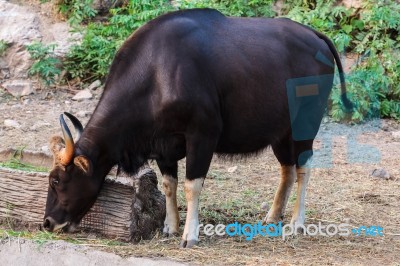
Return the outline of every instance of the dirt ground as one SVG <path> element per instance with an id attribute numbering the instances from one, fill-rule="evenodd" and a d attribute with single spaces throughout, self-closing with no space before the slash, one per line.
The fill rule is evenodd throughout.
<path id="1" fill-rule="evenodd" d="M 39 92 L 33 95 L 24 97 L 20 99 L 16 99 L 0 88 L 0 124 L 0 149 L 11 147 L 37 151 L 48 151 L 47 144 L 52 134 L 61 134 L 59 120 L 59 116 L 65 111 L 75 114 L 84 124 L 86 124 L 97 103 L 99 97 L 100 91 L 92 91 L 94 99 L 79 102 L 71 100 L 74 94 L 69 93 L 62 89 L 58 90 L 47 90 Z M 19 125 L 5 127 L 4 120 L 14 120 Z"/>

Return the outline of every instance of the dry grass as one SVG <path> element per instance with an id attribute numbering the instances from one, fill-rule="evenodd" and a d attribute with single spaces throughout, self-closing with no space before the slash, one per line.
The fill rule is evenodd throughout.
<path id="1" fill-rule="evenodd" d="M 400 265 L 400 142 L 393 142 L 390 132 L 379 131 L 360 135 L 358 142 L 375 146 L 381 152 L 381 162 L 373 164 L 349 164 L 346 158 L 346 138 L 333 135 L 333 168 L 314 169 L 308 189 L 307 204 L 307 223 L 337 224 L 347 223 L 354 227 L 378 225 L 384 228 L 384 237 L 351 236 L 347 237 L 299 236 L 284 240 L 280 238 L 257 237 L 250 241 L 237 237 L 207 237 L 202 233 L 200 245 L 192 250 L 178 249 L 179 238 L 168 239 L 158 236 L 149 241 L 143 241 L 137 245 L 107 248 L 118 254 L 125 256 L 130 255 L 152 257 L 162 257 L 195 264 L 244 265 L 268 264 L 281 265 Z M 200 218 L 202 223 L 210 223 L 215 225 L 219 223 L 227 224 L 237 221 L 241 223 L 256 223 L 265 216 L 265 211 L 260 208 L 264 201 L 270 206 L 279 181 L 279 164 L 269 149 L 260 156 L 242 161 L 225 161 L 214 158 L 208 178 L 205 183 L 201 198 Z M 392 176 L 391 180 L 370 177 L 370 173 L 376 168 L 385 168 Z M 295 198 L 294 191 L 287 206 L 285 222 L 289 221 Z M 179 205 L 184 207 L 183 181 L 180 180 Z M 181 206 L 181 229 L 185 216 L 185 208 Z M 184 164 L 181 164 L 180 176 L 184 176 Z M 229 170 L 234 166 L 238 167 L 232 174 Z"/>
<path id="2" fill-rule="evenodd" d="M 322 265 L 400 265 L 400 142 L 392 139 L 391 132 L 380 131 L 363 134 L 359 137 L 360 142 L 375 146 L 381 153 L 382 161 L 374 164 L 349 164 L 346 159 L 346 139 L 339 136 L 333 136 L 333 168 L 313 169 L 308 191 L 306 223 L 323 224 L 336 223 L 347 223 L 355 227 L 362 225 L 379 225 L 384 228 L 384 237 L 351 236 L 347 237 L 299 236 L 284 240 L 280 238 L 256 237 L 251 242 L 239 237 L 207 237 L 201 234 L 201 244 L 193 249 L 178 249 L 179 238 L 166 238 L 157 234 L 152 240 L 142 241 L 138 244 L 121 245 L 116 242 L 109 244 L 96 240 L 86 240 L 81 236 L 79 244 L 91 245 L 124 256 L 160 257 L 195 264 L 234 265 Z M 279 181 L 279 165 L 270 149 L 258 157 L 240 161 L 223 161 L 215 157 L 201 196 L 200 218 L 202 223 L 227 224 L 237 221 L 241 223 L 256 223 L 264 217 L 266 212 L 260 208 L 263 202 L 271 203 Z M 181 177 L 178 196 L 181 218 L 181 229 L 186 214 L 183 190 L 183 179 Z M 371 177 L 370 173 L 376 168 L 385 168 L 393 177 L 389 180 Z M 295 197 L 294 193 L 290 198 L 286 212 L 285 223 L 290 219 Z M 180 177 L 184 176 L 184 164 L 180 163 Z M 233 166 L 238 166 L 232 173 Z"/>

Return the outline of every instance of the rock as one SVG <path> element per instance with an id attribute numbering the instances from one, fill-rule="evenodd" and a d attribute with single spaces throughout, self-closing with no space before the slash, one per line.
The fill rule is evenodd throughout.
<path id="1" fill-rule="evenodd" d="M 381 178 L 387 180 L 391 179 L 391 176 L 385 169 L 381 168 L 379 169 L 374 169 L 371 174 L 372 178 L 373 177 Z"/>
<path id="2" fill-rule="evenodd" d="M 0 69 L 8 68 L 8 65 L 6 61 L 1 57 L 0 58 Z"/>
<path id="3" fill-rule="evenodd" d="M 41 147 L 41 151 L 45 153 L 49 153 L 50 151 L 48 146 L 46 145 Z"/>
<path id="4" fill-rule="evenodd" d="M 6 1 L 0 0 L 0 39 L 4 41 L 9 44 L 18 44 L 25 45 L 30 44 L 34 40 L 38 40 L 42 38 L 40 31 L 40 22 L 38 16 L 34 12 L 30 11 L 26 8 L 15 4 L 12 4 Z"/>
<path id="5" fill-rule="evenodd" d="M 232 173 L 236 171 L 238 167 L 239 166 L 232 166 L 234 167 L 230 167 L 226 170 L 230 173 Z"/>
<path id="6" fill-rule="evenodd" d="M 39 122 L 35 123 L 32 127 L 31 125 L 30 130 L 35 131 L 36 131 L 44 127 L 52 126 L 50 125 L 52 124 L 45 122 Z"/>
<path id="7" fill-rule="evenodd" d="M 72 99 L 73 100 L 78 101 L 90 99 L 93 97 L 92 93 L 87 89 L 85 89 L 81 91 L 76 94 Z"/>
<path id="8" fill-rule="evenodd" d="M 80 110 L 82 111 L 79 111 L 76 113 L 77 117 L 82 118 L 83 118 L 91 114 L 91 113 L 90 111 L 86 111 Z"/>
<path id="9" fill-rule="evenodd" d="M 93 82 L 88 86 L 88 88 L 86 89 L 91 90 L 95 90 L 99 87 L 101 86 L 101 81 L 99 80 L 97 80 Z"/>
<path id="10" fill-rule="evenodd" d="M 389 129 L 388 125 L 385 125 L 385 124 L 381 126 L 381 129 L 384 131 L 389 131 Z"/>
<path id="11" fill-rule="evenodd" d="M 282 10 L 284 6 L 285 5 L 284 0 L 278 0 L 273 4 L 272 9 L 275 13 L 276 11 L 276 15 L 281 16 L 282 14 Z"/>
<path id="12" fill-rule="evenodd" d="M 260 206 L 261 210 L 268 211 L 269 207 L 268 203 L 266 202 L 262 202 L 261 207 Z"/>
<path id="13" fill-rule="evenodd" d="M 30 10 L 32 8 L 10 3 L 4 0 L 0 0 L 0 40 L 4 41 L 8 46 L 6 53 L 0 61 L 0 80 L 5 79 L 16 79 L 27 78 L 27 73 L 33 62 L 29 53 L 26 49 L 26 45 L 28 45 L 35 41 L 42 42 L 45 44 L 56 44 L 54 52 L 57 56 L 64 56 L 70 49 L 70 47 L 80 41 L 83 36 L 79 33 L 72 33 L 67 22 L 48 23 L 46 20 L 41 20 L 41 17 L 37 15 L 37 12 Z M 50 5 L 47 7 L 54 10 L 54 3 L 43 3 L 41 6 Z"/>
<path id="14" fill-rule="evenodd" d="M 7 54 L 7 58 L 9 66 L 10 78 L 23 79 L 27 78 L 28 76 L 28 71 L 30 68 L 33 62 L 29 53 L 25 50 L 25 46 L 21 45 L 15 45 L 11 48 L 10 48 L 8 53 Z"/>
<path id="15" fill-rule="evenodd" d="M 393 139 L 394 138 L 400 140 L 400 131 L 395 131 L 397 132 L 392 132 Z"/>
<path id="16" fill-rule="evenodd" d="M 19 128 L 22 126 L 16 121 L 11 119 L 8 119 L 4 120 L 4 126 L 7 127 Z"/>
<path id="17" fill-rule="evenodd" d="M 121 6 L 128 1 L 124 0 L 93 0 L 92 4 L 92 8 L 96 10 L 101 13 L 106 13 L 112 8 L 120 7 Z"/>
<path id="18" fill-rule="evenodd" d="M 50 36 L 47 37 L 45 41 L 49 43 L 55 44 L 56 46 L 54 51 L 55 55 L 62 57 L 68 52 L 73 45 L 79 42 L 82 38 L 82 34 L 76 32 L 72 32 L 70 27 L 67 23 L 63 22 L 60 22 L 48 25 L 48 32 Z"/>
<path id="19" fill-rule="evenodd" d="M 40 20 L 36 14 L 27 8 L 14 4 L 9 3 L 6 1 L 0 0 L 0 39 L 8 44 L 5 56 L 2 59 L 6 62 L 2 62 L 0 71 L 2 78 L 27 78 L 27 71 L 32 64 L 29 53 L 26 51 L 25 46 L 35 41 L 40 41 L 42 37 L 40 30 Z"/>
<path id="20" fill-rule="evenodd" d="M 342 60 L 343 64 L 342 62 L 343 68 L 345 73 L 349 73 L 357 66 L 358 62 L 360 59 L 358 54 L 354 53 L 347 53 L 345 57 Z"/>
<path id="21" fill-rule="evenodd" d="M 351 218 L 344 218 L 343 221 L 343 223 L 347 224 L 351 224 L 352 222 Z"/>
<path id="22" fill-rule="evenodd" d="M 0 58 L 0 80 L 3 80 L 9 78 L 10 72 L 10 71 L 7 61 L 2 58 Z"/>
<path id="23" fill-rule="evenodd" d="M 11 94 L 15 97 L 27 96 L 28 95 L 33 94 L 34 90 L 33 89 L 32 83 L 28 80 L 11 80 L 3 83 L 2 86 L 3 87 Z"/>
<path id="24" fill-rule="evenodd" d="M 342 2 L 344 6 L 348 9 L 350 8 L 354 8 L 357 9 L 362 7 L 363 1 L 361 0 L 343 0 Z"/>

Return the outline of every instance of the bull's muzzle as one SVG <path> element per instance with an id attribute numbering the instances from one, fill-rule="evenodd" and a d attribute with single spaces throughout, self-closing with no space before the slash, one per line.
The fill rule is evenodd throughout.
<path id="1" fill-rule="evenodd" d="M 68 221 L 61 224 L 59 224 L 51 217 L 46 217 L 44 220 L 43 224 L 43 228 L 47 231 L 51 232 L 60 230 L 61 229 L 69 229 L 66 231 L 70 231 L 69 228 L 70 222 L 68 222 Z"/>

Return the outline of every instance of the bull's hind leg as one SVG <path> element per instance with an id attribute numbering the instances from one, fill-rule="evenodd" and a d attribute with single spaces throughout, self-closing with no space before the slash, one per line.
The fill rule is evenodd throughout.
<path id="1" fill-rule="evenodd" d="M 310 176 L 310 165 L 309 165 L 313 152 L 312 150 L 313 140 L 309 140 L 303 141 L 294 142 L 295 151 L 296 157 L 297 187 L 297 196 L 293 213 L 291 224 L 303 225 L 305 220 L 305 203 L 306 191 L 308 183 Z"/>
<path id="2" fill-rule="evenodd" d="M 162 184 L 166 199 L 166 215 L 164 223 L 163 233 L 168 236 L 177 235 L 179 231 L 179 214 L 177 204 L 177 187 L 178 183 L 177 172 L 177 162 L 173 163 L 169 165 L 157 160 L 157 163 L 163 176 L 162 177 Z"/>
<path id="3" fill-rule="evenodd" d="M 303 225 L 305 220 L 305 202 L 306 190 L 308 183 L 310 175 L 310 168 L 302 166 L 296 169 L 297 171 L 297 196 L 296 200 L 291 221 L 291 224 L 294 224 Z"/>
<path id="4" fill-rule="evenodd" d="M 268 224 L 273 223 L 277 223 L 283 220 L 285 210 L 289 196 L 296 178 L 296 173 L 294 165 L 290 166 L 281 165 L 281 179 L 273 201 L 273 203 L 267 215 L 264 220 L 264 223 Z"/>
<path id="5" fill-rule="evenodd" d="M 267 215 L 264 220 L 264 223 L 277 223 L 283 219 L 285 210 L 289 196 L 291 192 L 294 183 L 296 179 L 295 164 L 293 160 L 293 150 L 291 138 L 287 137 L 278 143 L 273 145 L 272 146 L 274 153 L 278 160 L 281 164 L 281 178 L 280 183 L 276 192 L 273 203 Z"/>

